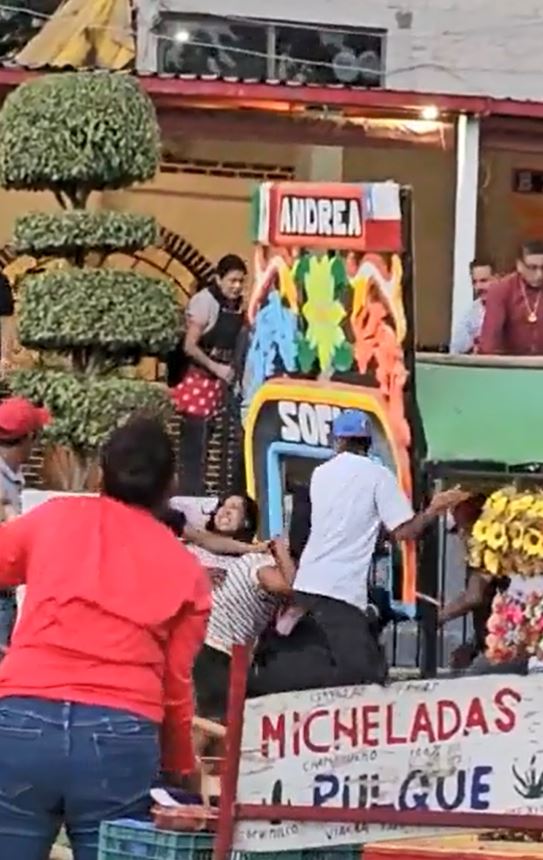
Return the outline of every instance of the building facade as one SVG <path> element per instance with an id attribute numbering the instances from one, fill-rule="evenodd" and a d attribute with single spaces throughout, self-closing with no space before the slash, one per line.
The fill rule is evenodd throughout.
<path id="1" fill-rule="evenodd" d="M 275 77 L 279 71 L 270 60 L 270 54 L 295 53 L 296 28 L 307 28 L 306 32 L 325 34 L 327 28 L 343 30 L 344 43 L 339 39 L 331 59 L 339 68 L 339 81 L 361 86 L 377 77 L 386 88 L 432 93 L 465 94 L 538 101 L 541 97 L 539 54 L 543 29 L 540 4 L 534 0 L 524 0 L 511 4 L 505 0 L 374 0 L 357 4 L 342 0 L 317 0 L 310 4 L 293 4 L 285 0 L 278 0 L 272 6 L 260 0 L 215 0 L 209 4 L 196 0 L 138 0 L 139 40 L 138 68 L 154 72 L 163 71 L 165 42 L 183 28 L 206 35 L 210 43 L 221 24 L 208 16 L 222 18 L 235 28 L 256 28 L 246 36 L 252 39 L 253 55 L 243 54 L 243 44 L 234 45 L 238 50 L 231 53 L 228 69 L 239 77 Z M 259 19 L 266 22 L 272 19 L 278 32 L 266 41 L 263 31 L 254 26 Z M 303 39 L 297 38 L 298 57 L 304 54 Z M 349 34 L 359 33 L 358 44 L 349 41 Z M 357 64 L 368 70 L 369 74 L 356 73 Z M 243 64 L 252 74 L 242 74 Z M 180 45 L 177 53 L 186 53 Z"/>

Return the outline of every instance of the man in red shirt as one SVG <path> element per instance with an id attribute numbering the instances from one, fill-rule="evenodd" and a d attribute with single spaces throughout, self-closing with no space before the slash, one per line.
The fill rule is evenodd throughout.
<path id="1" fill-rule="evenodd" d="M 517 261 L 516 272 L 497 281 L 487 295 L 485 314 L 478 350 L 480 354 L 535 356 L 543 356 L 543 240 L 523 242 L 520 248 Z"/>
<path id="2" fill-rule="evenodd" d="M 54 499 L 0 527 L 0 589 L 27 584 L 24 608 L 9 651 L 0 666 L 0 858 L 36 860 L 46 857 L 60 827 L 64 822 L 76 860 L 96 860 L 100 820 L 141 815 L 148 807 L 149 791 L 160 767 L 173 774 L 190 773 L 194 767 L 192 744 L 192 666 L 204 640 L 211 600 L 209 580 L 197 561 L 153 514 L 167 499 L 175 471 L 174 449 L 163 425 L 150 418 L 137 418 L 113 433 L 102 454 L 103 492 L 99 497 L 72 496 Z"/>

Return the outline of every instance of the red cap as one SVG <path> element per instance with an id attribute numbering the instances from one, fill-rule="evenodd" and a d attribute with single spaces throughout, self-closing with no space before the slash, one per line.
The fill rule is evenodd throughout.
<path id="1" fill-rule="evenodd" d="M 21 397 L 12 397 L 0 402 L 0 439 L 12 440 L 26 437 L 40 431 L 50 422 L 51 418 L 47 409 L 37 407 L 28 400 Z"/>

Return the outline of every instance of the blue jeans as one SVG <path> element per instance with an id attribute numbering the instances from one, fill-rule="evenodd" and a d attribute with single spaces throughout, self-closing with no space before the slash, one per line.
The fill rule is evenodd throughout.
<path id="1" fill-rule="evenodd" d="M 108 708 L 22 697 L 0 698 L 0 859 L 46 860 L 60 828 L 64 824 L 71 842 L 75 860 L 96 860 L 100 821 L 126 817 L 143 817 L 149 810 L 149 792 L 159 770 L 159 725 L 126 712 Z"/>
<path id="2" fill-rule="evenodd" d="M 0 596 L 0 646 L 7 647 L 10 643 L 17 616 L 17 605 L 15 593 L 7 597 L 3 592 L 4 596 Z M 2 656 L 0 652 L 0 660 Z"/>

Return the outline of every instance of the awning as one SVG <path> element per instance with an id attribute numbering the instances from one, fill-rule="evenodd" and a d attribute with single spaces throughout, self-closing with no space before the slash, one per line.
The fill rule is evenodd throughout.
<path id="1" fill-rule="evenodd" d="M 418 355 L 416 369 L 417 400 L 427 444 L 427 461 L 453 463 L 495 463 L 510 467 L 534 463 L 543 463 L 543 359 L 430 356 Z"/>
<path id="2" fill-rule="evenodd" d="M 42 67 L 85 67 L 92 66 L 115 70 L 123 69 L 132 63 L 135 57 L 135 42 L 131 25 L 131 8 L 129 0 L 66 0 L 46 23 L 41 30 L 17 56 L 16 60 L 20 65 L 37 68 Z"/>

